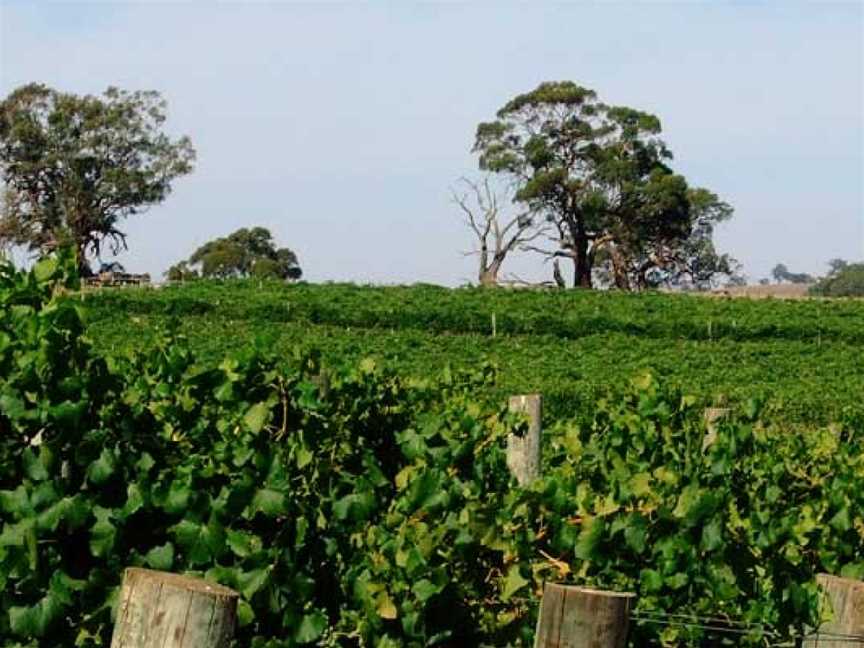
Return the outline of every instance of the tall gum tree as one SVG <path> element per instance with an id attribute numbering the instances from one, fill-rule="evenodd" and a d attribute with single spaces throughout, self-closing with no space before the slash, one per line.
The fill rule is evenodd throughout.
<path id="1" fill-rule="evenodd" d="M 170 192 L 174 179 L 192 171 L 195 153 L 188 137 L 173 139 L 162 131 L 166 117 L 166 103 L 156 91 L 126 91 L 110 87 L 101 97 L 60 92 L 40 84 L 29 84 L 12 91 L 0 104 L 0 169 L 4 191 L 0 214 L 0 244 L 22 246 L 43 255 L 67 244 L 75 248 L 81 273 L 89 274 L 88 256 L 100 257 L 106 243 L 115 254 L 126 247 L 126 236 L 120 228 L 120 221 L 164 200 Z"/>
<path id="2" fill-rule="evenodd" d="M 649 251 L 675 248 L 690 237 L 694 224 L 686 179 L 670 170 L 671 153 L 660 138 L 661 126 L 658 117 L 627 107 L 602 104 L 594 91 L 570 82 L 546 82 L 530 92 L 516 96 L 499 110 L 495 120 L 478 125 L 473 151 L 478 154 L 480 169 L 507 175 L 516 187 L 515 199 L 552 225 L 551 249 L 535 246 L 529 248 L 548 256 L 570 258 L 574 265 L 574 286 L 592 288 L 592 273 L 599 253 L 613 268 L 614 283 L 620 288 L 631 289 L 634 279 L 632 268 L 636 259 L 661 264 L 667 261 Z"/>

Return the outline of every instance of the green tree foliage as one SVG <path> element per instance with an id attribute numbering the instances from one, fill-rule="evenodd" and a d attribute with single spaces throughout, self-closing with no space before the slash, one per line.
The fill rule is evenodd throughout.
<path id="1" fill-rule="evenodd" d="M 828 263 L 831 269 L 828 275 L 820 280 L 811 289 L 811 294 L 829 297 L 864 297 L 864 263 L 849 263 L 839 259 L 835 259 Z"/>
<path id="2" fill-rule="evenodd" d="M 706 190 L 690 190 L 684 178 L 672 171 L 668 164 L 673 156 L 659 137 L 662 128 L 656 116 L 630 108 L 603 104 L 594 92 L 570 82 L 545 82 L 531 92 L 517 96 L 498 111 L 496 120 L 478 125 L 474 147 L 481 169 L 506 174 L 517 186 L 516 199 L 554 226 L 554 250 L 537 250 L 550 256 L 571 258 L 574 264 L 574 285 L 590 288 L 598 256 L 608 263 L 615 286 L 622 288 L 643 287 L 660 280 L 672 281 L 684 275 L 706 276 L 715 267 L 725 270 L 725 263 L 709 244 L 712 225 L 730 216 L 731 209 Z"/>
<path id="3" fill-rule="evenodd" d="M 24 246 L 42 255 L 70 243 L 77 249 L 80 271 L 89 273 L 88 255 L 100 256 L 107 241 L 113 254 L 126 247 L 126 238 L 119 225 L 122 220 L 164 200 L 169 193 L 174 179 L 193 170 L 194 150 L 188 138 L 171 139 L 162 129 L 165 119 L 166 104 L 157 92 L 130 92 L 110 87 L 101 97 L 63 93 L 39 84 L 30 84 L 14 90 L 0 104 L 0 172 L 5 190 L 0 213 L 0 243 Z"/>
<path id="4" fill-rule="evenodd" d="M 265 227 L 255 227 L 250 229 L 242 228 L 226 237 L 218 238 L 206 243 L 195 251 L 187 261 L 183 261 L 170 268 L 166 274 L 169 279 L 174 280 L 193 279 L 199 276 L 207 278 L 231 278 L 254 277 L 263 278 L 298 279 L 303 275 L 296 254 L 288 248 L 276 248 L 272 235 Z"/>
<path id="5" fill-rule="evenodd" d="M 771 274 L 775 281 L 779 283 L 787 282 L 794 284 L 805 284 L 814 283 L 815 279 L 812 275 L 805 273 L 794 273 L 790 271 L 786 265 L 782 263 L 779 263 L 772 269 Z"/>

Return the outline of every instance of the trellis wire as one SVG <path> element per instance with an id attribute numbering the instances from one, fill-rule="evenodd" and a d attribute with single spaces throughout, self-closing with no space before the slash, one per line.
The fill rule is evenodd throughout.
<path id="1" fill-rule="evenodd" d="M 649 624 L 704 630 L 709 633 L 742 636 L 753 633 L 758 633 L 767 639 L 781 639 L 780 633 L 767 629 L 763 624 L 740 621 L 714 616 L 705 616 L 648 610 L 641 610 L 630 613 L 630 620 L 640 625 Z M 864 647 L 864 635 L 835 633 L 826 631 L 816 631 L 806 634 L 793 635 L 790 639 L 779 643 L 769 643 L 765 645 L 774 648 L 799 648 L 804 640 L 814 640 L 817 646 L 825 643 L 827 648 L 836 643 L 856 644 Z"/>

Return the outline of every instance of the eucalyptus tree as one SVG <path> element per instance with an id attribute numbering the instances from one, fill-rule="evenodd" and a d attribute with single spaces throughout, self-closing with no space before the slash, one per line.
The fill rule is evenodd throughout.
<path id="1" fill-rule="evenodd" d="M 165 274 L 171 280 L 193 279 L 198 277 L 211 278 L 225 278 L 263 277 L 286 279 L 298 279 L 303 275 L 297 256 L 290 248 L 277 248 L 270 231 L 264 227 L 240 228 L 228 236 L 214 239 L 199 247 L 189 258 L 173 266 Z"/>
<path id="2" fill-rule="evenodd" d="M 0 102 L 0 170 L 4 191 L 0 214 L 0 244 L 23 246 L 42 255 L 66 244 L 76 249 L 80 271 L 89 273 L 88 255 L 99 257 L 106 244 L 114 254 L 126 248 L 126 236 L 120 225 L 124 219 L 164 200 L 171 191 L 173 180 L 192 171 L 195 151 L 188 137 L 172 138 L 162 130 L 166 119 L 166 103 L 156 91 L 127 91 L 110 87 L 102 96 L 78 95 L 58 91 L 41 84 L 28 84 L 13 91 Z"/>
<path id="3" fill-rule="evenodd" d="M 733 282 L 740 281 L 739 273 L 740 265 L 732 256 L 718 252 L 713 240 L 713 235 L 717 225 L 731 219 L 733 208 L 715 194 L 703 188 L 690 188 L 687 192 L 691 221 L 689 234 L 684 238 L 669 240 L 660 240 L 650 237 L 643 241 L 637 241 L 637 251 L 628 254 L 628 278 L 636 288 L 643 289 L 662 285 L 693 289 L 711 288 L 722 279 Z"/>
<path id="4" fill-rule="evenodd" d="M 548 82 L 507 102 L 497 113 L 496 119 L 478 125 L 473 151 L 478 154 L 480 169 L 505 175 L 515 187 L 515 200 L 552 226 L 551 247 L 527 246 L 545 256 L 570 258 L 574 265 L 574 286 L 590 288 L 598 255 L 610 263 L 615 285 L 629 290 L 653 266 L 669 266 L 672 256 L 658 253 L 679 247 L 690 238 L 694 227 L 693 196 L 685 179 L 670 168 L 672 154 L 660 138 L 661 124 L 657 116 L 627 107 L 605 105 L 593 91 L 570 82 Z M 633 272 L 639 262 L 650 265 L 639 272 Z"/>

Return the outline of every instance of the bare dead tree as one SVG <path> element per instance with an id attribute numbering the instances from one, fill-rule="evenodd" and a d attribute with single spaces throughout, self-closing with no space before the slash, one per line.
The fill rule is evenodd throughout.
<path id="1" fill-rule="evenodd" d="M 487 175 L 480 182 L 465 177 L 461 178 L 457 188 L 451 189 L 452 200 L 458 207 L 466 224 L 476 237 L 477 248 L 466 254 L 478 256 L 478 279 L 481 286 L 498 286 L 500 272 L 507 255 L 517 249 L 523 249 L 532 241 L 545 235 L 546 225 L 538 222 L 529 212 L 513 214 L 509 211 L 501 191 L 497 191 Z"/>

